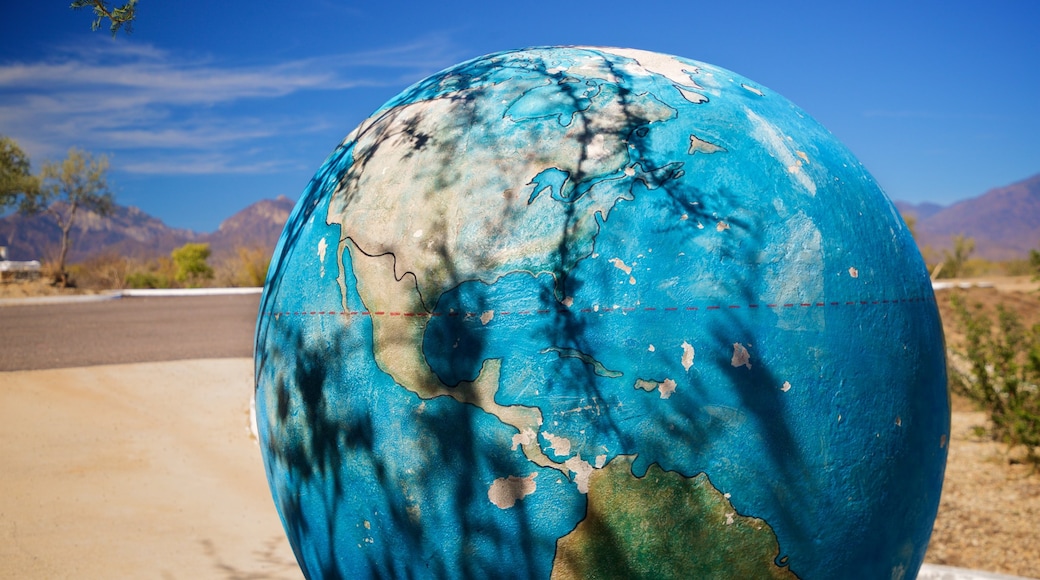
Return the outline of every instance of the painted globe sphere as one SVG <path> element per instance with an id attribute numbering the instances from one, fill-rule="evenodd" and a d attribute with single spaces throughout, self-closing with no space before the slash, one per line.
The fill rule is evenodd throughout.
<path id="1" fill-rule="evenodd" d="M 805 112 L 764 86 L 710 64 L 635 49 L 550 47 L 498 53 L 465 62 L 416 83 L 376 111 L 335 148 L 303 193 L 275 250 L 259 313 L 255 348 L 258 432 L 270 488 L 297 558 L 308 577 L 725 578 L 913 578 L 922 562 L 939 501 L 950 427 L 943 336 L 928 275 L 906 225 L 870 175 L 846 148 Z"/>

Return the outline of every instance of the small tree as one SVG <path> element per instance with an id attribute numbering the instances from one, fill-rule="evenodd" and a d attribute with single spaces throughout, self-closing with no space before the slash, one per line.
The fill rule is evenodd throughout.
<path id="1" fill-rule="evenodd" d="M 944 278 L 956 278 L 965 274 L 966 270 L 965 266 L 969 258 L 975 249 L 975 242 L 973 238 L 958 234 L 953 237 L 953 252 L 944 251 L 945 258 L 943 262 L 939 273 L 939 277 Z"/>
<path id="2" fill-rule="evenodd" d="M 190 286 L 196 286 L 201 280 L 212 278 L 214 273 L 213 269 L 207 262 L 211 252 L 208 243 L 188 243 L 170 253 L 176 268 L 176 280 L 182 283 L 186 282 Z"/>
<path id="3" fill-rule="evenodd" d="M 30 173 L 30 162 L 28 157 L 13 139 L 0 135 L 0 211 L 16 204 L 20 196 L 37 192 L 39 185 L 38 179 Z"/>
<path id="4" fill-rule="evenodd" d="M 107 18 L 110 22 L 110 30 L 114 38 L 121 27 L 128 33 L 132 33 L 132 24 L 136 16 L 135 12 L 137 0 L 130 0 L 121 7 L 109 9 L 105 0 L 72 0 L 71 9 L 91 8 L 95 17 L 92 23 L 92 30 L 95 31 L 99 29 L 103 20 Z"/>
<path id="5" fill-rule="evenodd" d="M 114 204 L 112 194 L 108 191 L 107 178 L 108 162 L 105 156 L 95 158 L 90 154 L 74 148 L 69 151 L 68 157 L 59 163 L 45 163 L 40 172 L 41 184 L 37 190 L 23 194 L 19 210 L 26 214 L 46 213 L 54 219 L 61 232 L 61 240 L 57 268 L 57 281 L 63 289 L 70 283 L 66 266 L 70 243 L 70 234 L 78 212 L 82 209 L 104 216 L 109 214 Z"/>

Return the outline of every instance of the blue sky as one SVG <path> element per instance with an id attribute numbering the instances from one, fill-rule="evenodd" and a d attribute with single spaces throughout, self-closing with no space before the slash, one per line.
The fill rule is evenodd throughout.
<path id="1" fill-rule="evenodd" d="M 68 9 L 69 0 L 35 0 L 8 4 L 0 26 L 0 133 L 15 138 L 30 155 L 36 169 L 44 160 L 60 158 L 73 146 L 110 157 L 110 181 L 119 203 L 136 206 L 173 226 L 212 232 L 224 218 L 259 199 L 285 195 L 296 199 L 325 157 L 343 137 L 377 107 L 415 81 L 458 62 L 494 51 L 542 45 L 602 45 L 639 48 L 683 56 L 727 68 L 774 89 L 806 110 L 853 150 L 893 199 L 946 204 L 1040 173 L 1040 2 L 1029 0 L 706 2 L 460 2 L 449 0 L 410 2 L 308 0 L 293 3 L 181 0 L 141 0 L 133 34 L 112 38 L 106 31 L 90 32 L 90 13 Z"/>

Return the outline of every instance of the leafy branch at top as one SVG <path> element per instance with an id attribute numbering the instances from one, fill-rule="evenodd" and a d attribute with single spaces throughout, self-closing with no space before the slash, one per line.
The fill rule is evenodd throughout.
<path id="1" fill-rule="evenodd" d="M 102 21 L 107 18 L 111 23 L 110 30 L 114 38 L 121 27 L 128 33 L 132 33 L 132 25 L 135 15 L 137 0 L 128 0 L 123 6 L 109 9 L 104 0 L 72 0 L 71 9 L 92 8 L 95 18 L 92 24 L 92 30 L 96 31 L 100 28 Z"/>

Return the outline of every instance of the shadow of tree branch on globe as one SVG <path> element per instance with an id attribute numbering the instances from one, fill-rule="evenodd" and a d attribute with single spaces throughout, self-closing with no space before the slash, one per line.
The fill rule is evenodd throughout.
<path id="1" fill-rule="evenodd" d="M 491 54 L 435 74 L 396 96 L 350 134 L 318 170 L 291 216 L 272 261 L 256 327 L 257 424 L 272 494 L 301 567 L 310 578 L 583 578 L 912 577 L 920 565 L 938 503 L 949 428 L 941 331 L 926 271 L 902 222 L 873 180 L 832 136 L 783 98 L 726 70 L 666 55 L 624 49 L 544 48 Z"/>

